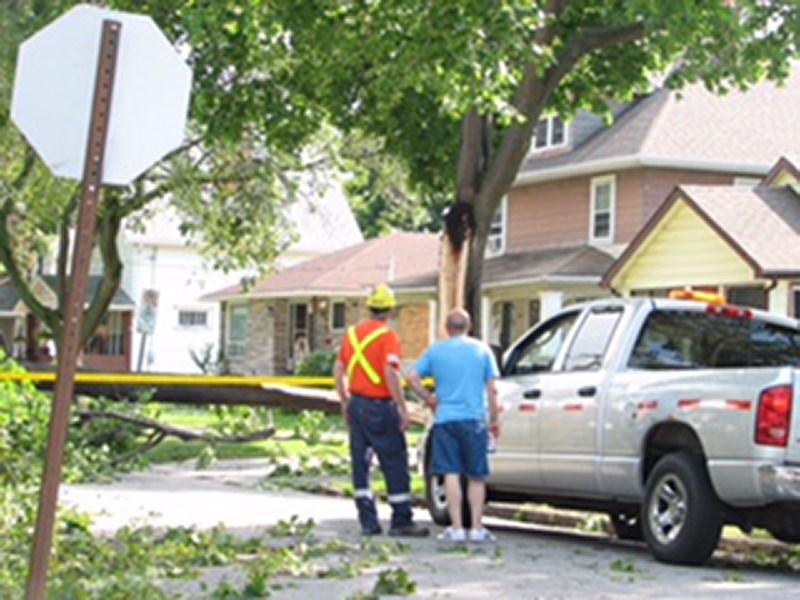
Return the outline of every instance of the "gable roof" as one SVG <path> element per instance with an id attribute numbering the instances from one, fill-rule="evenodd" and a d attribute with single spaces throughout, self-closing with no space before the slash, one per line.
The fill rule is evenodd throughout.
<path id="1" fill-rule="evenodd" d="M 582 245 L 571 247 L 563 247 L 499 255 L 485 260 L 482 281 L 483 288 L 488 288 L 546 281 L 579 281 L 587 279 L 597 283 L 613 262 L 613 257 L 592 246 Z M 414 277 L 392 281 L 394 289 L 408 292 L 435 289 L 438 283 L 439 271 L 432 271 Z"/>
<path id="2" fill-rule="evenodd" d="M 241 284 L 230 286 L 203 296 L 203 300 L 221 300 L 246 297 L 285 297 L 311 295 L 362 295 L 377 284 L 434 270 L 438 264 L 439 250 L 439 234 L 425 233 L 395 232 L 383 238 L 370 240 L 294 265 L 258 282 L 246 291 Z"/>
<path id="3" fill-rule="evenodd" d="M 800 156 L 785 155 L 770 170 L 761 184 L 767 187 L 775 187 L 787 181 L 796 188 L 796 192 L 800 193 Z"/>
<path id="4" fill-rule="evenodd" d="M 654 215 L 650 219 L 604 276 L 602 283 L 607 288 L 644 245 L 663 219 L 677 202 L 684 202 L 751 267 L 756 277 L 775 278 L 800 276 L 800 197 L 790 188 L 773 189 L 762 186 L 751 188 L 740 186 L 708 186 L 687 185 L 677 187 Z"/>
<path id="5" fill-rule="evenodd" d="M 797 107 L 800 103 L 800 63 L 793 63 L 791 75 L 782 86 L 765 80 L 746 91 L 734 90 L 723 96 L 712 94 L 701 84 L 694 84 L 679 92 L 660 88 L 648 96 L 636 100 L 623 111 L 612 125 L 600 131 L 569 152 L 551 157 L 531 155 L 522 165 L 515 184 L 519 185 L 565 177 L 645 166 L 746 173 L 762 176 L 787 149 L 796 147 L 800 134 L 800 121 L 797 117 Z"/>
<path id="6" fill-rule="evenodd" d="M 135 303 L 125 291 L 120 286 L 113 297 L 109 308 L 113 308 L 119 310 L 131 310 L 135 307 Z M 103 278 L 97 275 L 90 275 L 87 284 L 87 298 L 92 298 L 98 289 Z M 53 275 L 39 275 L 43 282 L 54 292 L 56 291 L 57 281 L 57 276 Z"/>
<path id="7" fill-rule="evenodd" d="M 9 277 L 0 279 L 0 313 L 10 313 L 14 311 L 21 302 L 21 298 L 17 290 Z M 121 310 L 132 310 L 135 304 L 125 291 L 120 288 L 113 297 L 110 308 Z M 39 275 L 39 280 L 45 284 L 54 297 L 57 279 L 55 275 Z M 99 286 L 101 280 L 101 276 L 90 276 L 88 280 L 87 289 L 87 297 L 92 297 Z"/>

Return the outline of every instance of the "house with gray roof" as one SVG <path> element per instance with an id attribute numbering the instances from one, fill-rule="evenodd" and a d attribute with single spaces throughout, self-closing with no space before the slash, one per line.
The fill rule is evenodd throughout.
<path id="1" fill-rule="evenodd" d="M 723 294 L 731 303 L 755 307 L 790 316 L 797 316 L 800 311 L 800 168 L 800 162 L 783 156 L 775 165 L 762 184 L 755 187 L 682 185 L 675 188 L 666 201 L 652 216 L 604 276 L 603 284 L 617 293 L 627 295 L 665 296 L 673 289 L 693 289 Z"/>
<path id="2" fill-rule="evenodd" d="M 0 344 L 7 355 L 27 363 L 50 364 L 54 358 L 52 336 L 28 310 L 10 279 L 7 277 L 0 279 Z M 93 369 L 113 371 L 127 370 L 131 357 L 131 323 L 135 303 L 121 288 L 116 293 L 98 329 L 82 350 L 81 357 L 82 366 Z M 33 275 L 32 290 L 46 306 L 55 307 L 57 302 L 57 286 L 56 277 L 51 275 Z M 100 277 L 90 275 L 87 286 L 87 297 L 92 297 L 100 284 Z"/>
<path id="3" fill-rule="evenodd" d="M 482 289 L 483 339 L 494 342 L 506 342 L 521 334 L 527 327 L 569 303 L 610 293 L 602 284 L 605 273 L 667 199 L 676 186 L 742 186 L 744 194 L 766 176 L 779 158 L 800 151 L 800 119 L 796 118 L 800 100 L 800 65 L 795 64 L 789 78 L 781 85 L 765 81 L 746 91 L 734 90 L 723 96 L 716 96 L 698 84 L 677 92 L 662 88 L 614 110 L 613 122 L 608 125 L 594 115 L 579 114 L 572 122 L 563 122 L 556 114 L 540 121 L 531 149 L 491 226 Z M 432 278 L 425 280 L 396 282 L 402 293 L 418 293 L 431 288 Z"/>

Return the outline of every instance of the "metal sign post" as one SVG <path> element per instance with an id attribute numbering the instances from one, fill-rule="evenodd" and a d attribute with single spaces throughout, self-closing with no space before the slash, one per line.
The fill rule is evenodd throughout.
<path id="1" fill-rule="evenodd" d="M 52 542 L 55 513 L 62 470 L 77 361 L 80 349 L 83 312 L 87 294 L 89 267 L 94 239 L 96 214 L 102 185 L 102 174 L 117 57 L 122 24 L 118 21 L 104 20 L 96 75 L 92 109 L 82 184 L 81 201 L 71 271 L 62 339 L 58 357 L 57 378 L 53 397 L 49 432 L 30 568 L 27 581 L 26 596 L 27 600 L 45 600 L 47 574 Z"/>

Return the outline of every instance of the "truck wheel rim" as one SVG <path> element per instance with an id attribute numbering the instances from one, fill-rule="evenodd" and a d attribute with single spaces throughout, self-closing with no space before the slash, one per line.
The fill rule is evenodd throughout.
<path id="1" fill-rule="evenodd" d="M 445 493 L 444 480 L 444 476 L 435 476 L 435 475 L 430 478 L 431 492 L 431 499 L 435 509 L 438 511 L 447 511 L 447 505 Z"/>
<path id="2" fill-rule="evenodd" d="M 681 480 L 673 474 L 667 474 L 660 479 L 654 488 L 649 504 L 648 517 L 651 531 L 658 542 L 664 545 L 670 544 L 679 537 L 686 523 L 688 503 L 688 496 L 686 488 Z"/>

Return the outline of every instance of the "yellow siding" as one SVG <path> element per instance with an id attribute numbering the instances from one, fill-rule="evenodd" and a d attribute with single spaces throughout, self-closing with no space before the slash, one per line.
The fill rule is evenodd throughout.
<path id="1" fill-rule="evenodd" d="M 791 187 L 796 193 L 800 194 L 800 181 L 789 173 L 784 171 L 777 176 L 773 182 L 770 187 L 776 188 L 787 187 Z"/>
<path id="2" fill-rule="evenodd" d="M 622 293 L 636 289 L 675 287 L 694 285 L 750 283 L 754 280 L 752 270 L 732 248 L 724 241 L 682 201 L 678 201 L 675 205 L 662 219 L 660 223 L 615 279 L 613 287 Z"/>

